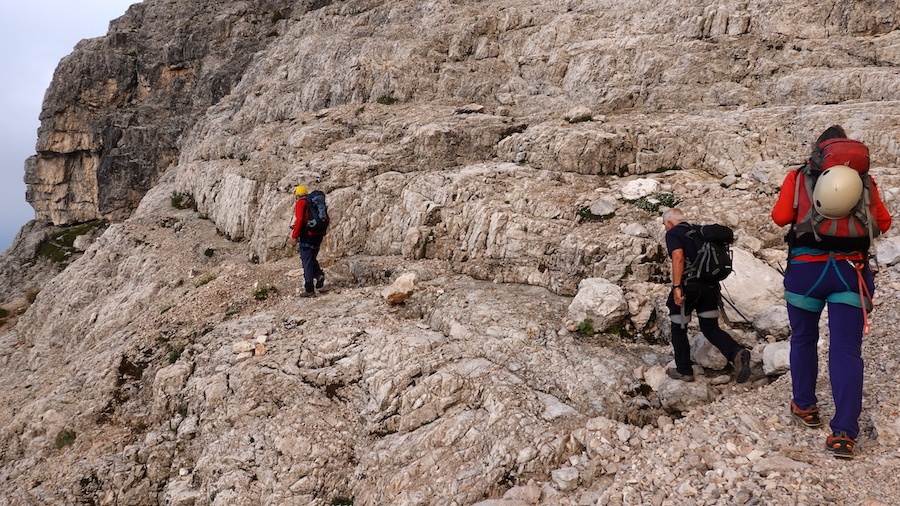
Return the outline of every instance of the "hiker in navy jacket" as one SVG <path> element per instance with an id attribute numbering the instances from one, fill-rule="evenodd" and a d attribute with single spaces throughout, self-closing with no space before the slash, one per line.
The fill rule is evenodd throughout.
<path id="1" fill-rule="evenodd" d="M 750 353 L 719 327 L 719 283 L 685 289 L 686 263 L 695 261 L 697 257 L 697 246 L 687 234 L 690 229 L 681 210 L 673 208 L 663 213 L 663 222 L 666 230 L 665 239 L 667 250 L 672 261 L 672 289 L 666 302 L 670 312 L 672 341 L 676 368 L 667 370 L 667 375 L 671 378 L 689 382 L 694 381 L 690 346 L 687 334 L 687 328 L 692 312 L 697 311 L 700 329 L 708 341 L 712 344 L 733 364 L 735 371 L 735 381 L 739 383 L 746 382 L 750 376 Z"/>
<path id="2" fill-rule="evenodd" d="M 304 291 L 301 296 L 310 297 L 315 295 L 315 289 L 324 287 L 325 275 L 319 264 L 317 257 L 321 244 L 324 238 L 324 233 L 316 233 L 311 231 L 306 227 L 309 217 L 307 198 L 308 192 L 306 186 L 296 186 L 295 191 L 294 221 L 291 234 L 291 241 L 297 245 L 304 273 Z"/>

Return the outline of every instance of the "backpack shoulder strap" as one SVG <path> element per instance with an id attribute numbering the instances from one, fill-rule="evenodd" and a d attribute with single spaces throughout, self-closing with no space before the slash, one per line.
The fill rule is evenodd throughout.
<path id="1" fill-rule="evenodd" d="M 311 218 L 310 200 L 308 196 L 302 200 L 304 200 L 303 222 L 304 226 L 308 220 Z"/>
<path id="2" fill-rule="evenodd" d="M 693 242 L 693 243 L 698 253 L 703 246 L 705 241 L 702 235 L 701 230 L 702 226 L 686 222 L 682 222 L 682 223 L 678 225 L 684 225 L 687 230 L 685 236 Z M 685 258 L 685 262 L 690 262 L 686 256 Z"/>
<path id="3" fill-rule="evenodd" d="M 812 174 L 812 162 L 811 160 L 797 169 L 794 181 L 794 189 L 793 208 L 798 210 L 801 186 L 807 186 L 809 178 Z"/>
<path id="4" fill-rule="evenodd" d="M 695 233 L 699 232 L 699 226 L 688 222 L 683 221 L 679 223 L 675 226 L 686 228 L 688 234 Z"/>

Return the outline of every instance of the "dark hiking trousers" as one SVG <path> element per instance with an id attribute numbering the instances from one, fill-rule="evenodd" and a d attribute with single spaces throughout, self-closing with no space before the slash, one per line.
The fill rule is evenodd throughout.
<path id="1" fill-rule="evenodd" d="M 301 243 L 299 247 L 299 253 L 304 273 L 304 290 L 309 293 L 315 291 L 315 278 L 324 274 L 318 262 L 317 257 L 319 251 L 319 247 Z"/>
<path id="2" fill-rule="evenodd" d="M 684 308 L 675 304 L 674 299 L 674 290 L 670 292 L 667 303 L 670 314 L 672 341 L 677 373 L 693 376 L 690 345 L 687 333 L 687 326 L 690 321 L 692 312 L 696 311 L 698 315 L 700 330 L 709 342 L 718 349 L 729 362 L 733 363 L 735 357 L 743 348 L 726 332 L 718 326 L 719 308 L 719 297 L 718 287 L 700 290 L 693 292 L 685 292 Z"/>

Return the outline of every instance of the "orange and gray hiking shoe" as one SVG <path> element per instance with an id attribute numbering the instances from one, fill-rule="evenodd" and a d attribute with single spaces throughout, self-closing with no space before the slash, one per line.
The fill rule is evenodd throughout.
<path id="1" fill-rule="evenodd" d="M 807 409 L 801 409 L 791 400 L 790 406 L 791 414 L 807 427 L 817 428 L 823 425 L 819 415 L 818 407 L 815 404 Z"/>
<path id="2" fill-rule="evenodd" d="M 850 438 L 846 432 L 840 432 L 828 436 L 826 440 L 826 449 L 833 452 L 835 458 L 846 459 L 851 459 L 854 457 L 854 453 L 856 442 L 853 438 Z"/>

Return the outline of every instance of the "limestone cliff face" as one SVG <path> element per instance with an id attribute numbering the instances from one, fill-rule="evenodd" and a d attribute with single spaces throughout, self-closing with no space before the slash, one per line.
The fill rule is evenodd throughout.
<path id="1" fill-rule="evenodd" d="M 441 2 L 421 5 L 364 1 L 336 4 L 278 1 L 173 4 L 149 1 L 134 5 L 123 17 L 111 23 L 109 36 L 83 42 L 61 63 L 45 99 L 36 156 L 29 161 L 26 176 L 29 198 L 39 219 L 63 224 L 99 218 L 119 220 L 128 216 L 142 196 L 180 158 L 179 138 L 225 97 L 220 114 L 239 105 L 254 112 L 229 126 L 229 134 L 244 136 L 273 121 L 282 122 L 325 107 L 372 102 L 381 97 L 416 103 L 473 101 L 515 117 L 544 118 L 568 104 L 587 105 L 596 115 L 635 112 L 660 114 L 666 131 L 629 121 L 629 129 L 616 132 L 553 132 L 536 123 L 520 142 L 503 145 L 505 157 L 527 152 L 531 161 L 583 172 L 638 172 L 703 163 L 718 172 L 746 171 L 743 157 L 729 162 L 701 147 L 710 127 L 699 126 L 687 139 L 681 129 L 696 127 L 686 116 L 708 111 L 737 122 L 753 121 L 754 115 L 736 110 L 790 108 L 769 119 L 796 123 L 795 131 L 779 135 L 791 151 L 819 126 L 814 113 L 790 107 L 897 100 L 895 67 L 900 57 L 892 32 L 897 22 L 896 2 L 821 3 L 789 9 L 775 3 L 639 2 L 626 7 L 607 2 L 533 5 L 518 1 L 447 5 Z M 876 117 L 851 125 L 887 163 L 898 157 Z M 556 144 L 588 146 L 583 157 L 563 161 L 545 150 Z M 741 143 L 753 158 L 768 158 L 783 146 L 759 146 L 750 138 Z M 731 136 L 770 134 L 753 125 L 748 132 L 715 126 Z M 241 157 L 254 146 L 248 145 L 209 155 Z M 250 67 L 245 83 L 232 93 Z M 205 122 L 222 122 L 214 115 Z M 488 153 L 494 144 L 485 138 Z"/>
<path id="2" fill-rule="evenodd" d="M 792 167 L 804 161 L 810 140 L 827 125 L 840 122 L 872 146 L 876 165 L 897 165 L 900 155 L 894 134 L 898 107 L 896 13 L 882 5 L 830 15 L 817 7 L 786 9 L 775 3 L 708 5 L 703 2 L 645 2 L 625 7 L 608 2 L 567 4 L 509 1 L 460 5 L 352 2 L 298 16 L 251 66 L 228 98 L 213 106 L 187 135 L 174 176 L 180 190 L 195 196 L 199 206 L 229 237 L 249 240 L 252 256 L 268 260 L 284 242 L 281 220 L 291 199 L 282 192 L 300 181 L 324 187 L 338 204 L 332 254 L 419 254 L 453 261 L 463 272 L 499 281 L 536 283 L 562 293 L 572 293 L 579 277 L 637 269 L 658 253 L 652 246 L 636 246 L 637 255 L 608 241 L 609 231 L 586 234 L 569 226 L 577 209 L 598 196 L 589 192 L 605 183 L 596 176 L 633 176 L 673 169 L 695 169 L 720 177 L 743 177 L 759 163 Z M 735 226 L 752 216 L 754 226 L 766 227 L 766 211 L 751 208 L 727 218 Z M 484 108 L 475 114 L 455 114 L 471 101 Z M 580 110 L 595 121 L 567 123 Z"/>
<path id="3" fill-rule="evenodd" d="M 130 215 L 145 192 L 155 185 L 160 175 L 178 160 L 180 135 L 200 118 L 204 110 L 228 95 L 258 51 L 271 41 L 278 28 L 278 20 L 291 13 L 293 2 L 255 1 L 223 4 L 214 2 L 143 2 L 134 4 L 122 17 L 111 22 L 109 35 L 79 43 L 72 54 L 63 59 L 45 96 L 35 156 L 28 160 L 25 179 L 28 186 L 27 199 L 36 210 L 36 219 L 60 225 L 99 219 L 121 220 Z"/>
<path id="4" fill-rule="evenodd" d="M 839 123 L 873 150 L 873 171 L 890 211 L 900 213 L 900 2 L 894 1 L 433 1 L 143 1 L 111 24 L 108 36 L 83 42 L 61 63 L 45 101 L 36 155 L 29 160 L 26 176 L 37 219 L 0 263 L 1 303 L 24 282 L 38 289 L 0 329 L 0 504 L 92 504 L 501 505 L 670 504 L 681 498 L 699 504 L 893 502 L 900 394 L 895 387 L 900 297 L 900 242 L 894 229 L 882 237 L 875 339 L 866 340 L 867 382 L 860 458 L 852 482 L 833 487 L 837 469 L 814 432 L 791 426 L 785 407 L 791 385 L 775 361 L 789 332 L 781 296 L 782 232 L 767 217 L 784 175 L 804 161 L 811 142 L 824 127 Z M 736 273 L 724 283 L 735 310 L 731 332 L 753 352 L 753 382 L 736 387 L 722 358 L 690 327 L 697 344 L 698 382 L 685 384 L 668 379 L 668 275 L 659 211 L 675 202 L 696 222 L 722 222 L 736 229 Z M 320 256 L 327 275 L 326 290 L 312 300 L 295 297 L 303 275 L 286 237 L 296 183 L 327 190 L 333 223 Z M 415 280 L 404 304 L 389 305 L 382 294 L 401 277 Z M 84 231 L 72 224 L 107 219 Z M 39 267 L 52 260 L 61 273 Z"/>

